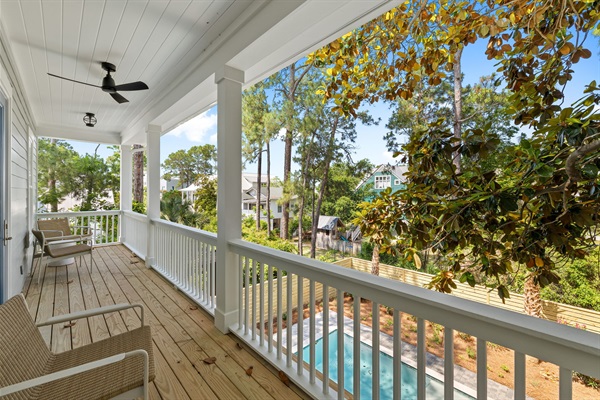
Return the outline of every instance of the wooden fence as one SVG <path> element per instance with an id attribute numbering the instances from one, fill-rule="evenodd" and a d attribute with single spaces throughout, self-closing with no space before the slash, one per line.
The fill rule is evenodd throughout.
<path id="1" fill-rule="evenodd" d="M 600 312 L 550 301 L 542 300 L 542 311 L 545 318 L 555 322 L 559 320 L 572 326 L 578 326 L 592 332 L 600 333 Z M 457 288 L 452 291 L 452 295 L 516 312 L 523 313 L 524 296 L 516 293 L 510 293 L 510 298 L 505 300 L 504 305 L 494 290 L 490 293 L 490 290 L 482 286 L 471 287 L 467 284 L 457 283 Z M 380 264 L 379 271 L 380 276 L 417 286 L 425 286 L 430 282 L 433 275 L 384 264 Z M 364 272 L 370 273 L 371 265 L 370 261 L 354 258 L 347 258 L 334 263 L 340 266 Z"/>

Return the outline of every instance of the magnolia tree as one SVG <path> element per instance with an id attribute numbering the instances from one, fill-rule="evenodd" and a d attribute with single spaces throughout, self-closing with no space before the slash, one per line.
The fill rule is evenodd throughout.
<path id="1" fill-rule="evenodd" d="M 419 251 L 428 250 L 449 258 L 451 267 L 435 276 L 430 286 L 448 293 L 458 280 L 474 285 L 478 279 L 496 288 L 501 299 L 508 297 L 505 278 L 524 267 L 528 272 L 526 282 L 526 312 L 540 316 L 539 287 L 558 280 L 555 270 L 558 261 L 584 257 L 593 243 L 591 229 L 599 224 L 600 114 L 600 91 L 595 82 L 589 82 L 579 102 L 569 106 L 563 105 L 564 91 L 573 74 L 572 65 L 592 54 L 585 46 L 591 30 L 598 29 L 600 14 L 594 1 L 545 1 L 517 0 L 491 2 L 477 1 L 407 2 L 312 54 L 307 61 L 327 68 L 330 79 L 320 92 L 325 98 L 334 98 L 337 112 L 354 115 L 364 102 L 407 100 L 412 98 L 422 81 L 432 86 L 440 85 L 454 73 L 464 47 L 478 40 L 487 40 L 486 56 L 499 61 L 497 85 L 508 92 L 509 111 L 515 124 L 532 132 L 516 144 L 503 147 L 485 122 L 464 127 L 456 134 L 456 115 L 429 121 L 412 131 L 403 149 L 403 160 L 409 164 L 405 189 L 395 193 L 385 193 L 371 205 L 362 205 L 362 216 L 378 215 L 393 226 L 379 232 L 382 250 L 401 253 L 413 259 Z M 499 151 L 504 152 L 503 162 L 491 165 L 482 161 Z M 467 161 L 457 165 L 456 158 Z"/>

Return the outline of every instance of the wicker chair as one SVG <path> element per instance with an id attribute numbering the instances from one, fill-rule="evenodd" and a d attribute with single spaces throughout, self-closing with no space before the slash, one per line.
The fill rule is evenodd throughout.
<path id="1" fill-rule="evenodd" d="M 38 284 L 39 284 L 45 268 L 48 264 L 50 259 L 56 260 L 56 261 L 79 256 L 81 266 L 81 256 L 88 254 L 90 255 L 90 274 L 93 267 L 93 246 L 91 236 L 87 239 L 80 237 L 76 239 L 66 240 L 49 240 L 46 236 L 46 231 L 31 230 L 32 232 L 41 246 L 42 251 L 41 255 L 40 268 L 38 275 Z M 87 241 L 89 244 L 80 243 L 80 241 Z"/>
<path id="2" fill-rule="evenodd" d="M 45 322 L 36 325 L 31 317 L 24 297 L 20 294 L 10 299 L 0 307 L 0 398 L 4 400 L 43 399 L 130 399 L 142 396 L 148 400 L 148 383 L 155 379 L 152 342 L 150 327 L 144 325 L 144 314 L 142 305 L 122 304 L 55 317 Z M 82 347 L 55 354 L 49 350 L 38 328 L 40 326 L 50 325 L 126 309 L 133 307 L 141 307 L 141 327 Z"/>
<path id="3" fill-rule="evenodd" d="M 90 243 L 92 240 L 92 234 L 90 228 L 87 226 L 73 226 L 81 233 L 73 233 L 67 217 L 62 218 L 42 219 L 37 221 L 37 230 L 42 232 L 47 243 L 51 243 L 57 241 L 80 241 Z M 42 259 L 45 254 L 44 247 L 38 237 L 35 237 L 31 267 L 30 272 L 33 277 L 35 259 L 38 258 Z M 41 247 L 41 251 L 37 252 L 38 245 Z"/>

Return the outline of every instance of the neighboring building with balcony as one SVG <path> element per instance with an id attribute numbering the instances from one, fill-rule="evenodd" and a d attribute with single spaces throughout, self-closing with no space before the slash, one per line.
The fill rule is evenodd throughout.
<path id="1" fill-rule="evenodd" d="M 0 222 L 0 302 L 24 292 L 36 322 L 61 314 L 124 302 L 145 304 L 155 346 L 156 378 L 149 391 L 152 399 L 220 398 L 291 399 L 344 399 L 358 393 L 367 380 L 376 399 L 381 388 L 397 398 L 407 388 L 417 400 L 425 398 L 432 375 L 437 378 L 437 390 L 449 399 L 456 389 L 477 399 L 499 398 L 487 364 L 488 341 L 514 351 L 514 390 L 503 391 L 503 396 L 526 399 L 526 355 L 555 364 L 559 399 L 573 399 L 573 371 L 600 379 L 600 335 L 277 250 L 244 241 L 241 236 L 242 206 L 242 91 L 402 2 L 381 0 L 349 1 L 298 0 L 165 1 L 128 1 L 0 1 Z M 121 171 L 120 210 L 79 213 L 45 213 L 44 217 L 66 216 L 73 221 L 86 218 L 103 223 L 102 232 L 119 231 L 105 235 L 107 245 L 94 247 L 93 265 L 80 264 L 32 270 L 33 246 L 31 230 L 36 224 L 37 137 L 90 141 L 121 146 Z M 161 136 L 210 108 L 218 103 L 218 235 L 160 219 L 160 170 Z M 41 328 L 41 333 L 55 352 L 78 347 L 132 329 L 133 315 L 119 312 L 108 318 L 81 320 L 75 324 Z M 147 159 L 147 216 L 132 211 L 132 145 L 144 145 Z M 454 363 L 454 331 L 473 337 L 477 373 L 465 383 Z M 116 63 L 115 81 L 119 84 L 144 80 L 149 90 L 122 92 L 128 103 L 99 89 L 105 75 L 97 60 Z M 432 372 L 426 334 L 429 323 L 444 327 L 444 356 Z M 389 313 L 395 334 L 383 335 L 378 328 L 379 313 L 360 315 L 361 299 Z M 409 352 L 401 334 L 401 315 L 413 315 L 416 343 Z M 372 349 L 370 374 L 361 373 L 362 343 Z M 316 361 L 316 344 L 339 353 L 340 357 Z M 352 316 L 344 312 L 345 293 L 351 293 L 356 308 Z M 409 388 L 403 383 L 406 364 L 414 368 L 414 385 Z M 95 112 L 98 124 L 91 129 L 81 122 L 86 112 Z M 390 382 L 380 382 L 383 368 L 388 368 Z M 48 76 L 50 72 L 88 85 Z M 293 324 L 289 318 L 306 305 Z M 387 178 L 377 180 L 379 186 L 388 185 Z M 362 322 L 371 318 L 373 329 Z"/>

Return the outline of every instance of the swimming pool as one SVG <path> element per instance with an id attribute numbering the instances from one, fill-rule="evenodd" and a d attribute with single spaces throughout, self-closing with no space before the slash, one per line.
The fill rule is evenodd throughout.
<path id="1" fill-rule="evenodd" d="M 362 342 L 360 346 L 361 373 L 360 392 L 361 398 L 370 399 L 372 395 L 372 347 Z M 380 352 L 380 399 L 393 399 L 393 358 L 384 352 Z M 401 369 L 401 381 L 402 399 L 417 399 L 417 373 L 416 369 L 402 362 Z M 352 394 L 353 388 L 353 337 L 344 333 L 344 385 L 346 390 Z M 337 383 L 337 329 L 329 334 L 329 377 Z M 443 399 L 443 382 L 427 375 L 426 380 L 426 396 L 428 400 L 435 399 Z M 315 342 L 316 370 L 323 372 L 323 337 Z M 453 397 L 457 400 L 474 400 L 474 398 L 455 388 Z M 308 361 L 310 357 L 310 345 L 303 348 L 303 360 Z"/>

